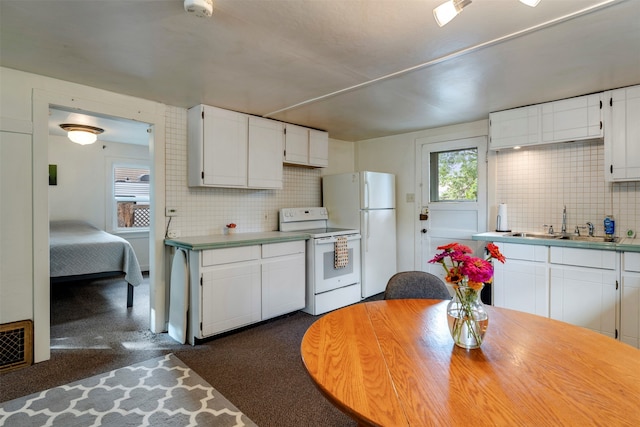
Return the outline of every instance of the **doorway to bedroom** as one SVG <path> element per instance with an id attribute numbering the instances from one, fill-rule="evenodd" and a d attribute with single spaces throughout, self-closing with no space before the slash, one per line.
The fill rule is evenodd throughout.
<path id="1" fill-rule="evenodd" d="M 66 332 L 75 330 L 78 334 L 61 336 L 57 331 L 69 324 L 67 316 L 56 318 L 65 302 L 87 292 L 79 288 L 93 289 L 94 299 L 104 301 L 100 306 L 121 311 L 124 326 L 128 318 L 146 316 L 145 324 L 149 325 L 149 276 L 150 264 L 151 174 L 152 156 L 150 150 L 151 126 L 146 123 L 53 105 L 49 105 L 48 159 L 50 172 L 49 191 L 51 304 L 51 350 L 73 347 L 93 336 L 91 326 L 100 312 L 92 313 L 79 306 L 69 312 L 75 313 L 72 323 L 86 324 L 87 328 L 66 328 Z M 101 129 L 96 142 L 84 145 L 74 143 L 60 125 L 69 123 L 92 126 Z M 65 267 L 60 271 L 57 256 L 65 255 L 57 249 L 60 224 L 66 224 L 64 239 L 71 239 L 72 233 L 78 233 L 77 250 L 66 249 Z M 130 274 L 132 268 L 145 272 L 144 277 Z M 128 282 L 137 285 L 128 287 Z M 144 313 L 139 312 L 142 305 Z"/>

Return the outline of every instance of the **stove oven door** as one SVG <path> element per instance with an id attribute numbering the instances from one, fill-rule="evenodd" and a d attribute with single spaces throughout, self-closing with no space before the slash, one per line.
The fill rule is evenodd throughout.
<path id="1" fill-rule="evenodd" d="M 337 240 L 336 236 L 320 238 L 314 239 L 314 259 L 315 293 L 318 294 L 339 288 L 359 283 L 361 279 L 360 250 L 360 234 L 344 235 L 347 239 L 348 261 L 344 267 L 336 268 L 335 255 L 335 245 Z"/>

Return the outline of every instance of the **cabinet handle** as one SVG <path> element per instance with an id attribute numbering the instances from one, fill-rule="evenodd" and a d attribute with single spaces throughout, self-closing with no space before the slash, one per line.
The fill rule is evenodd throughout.
<path id="1" fill-rule="evenodd" d="M 600 130 L 602 130 L 603 125 L 601 120 L 600 122 Z"/>
<path id="2" fill-rule="evenodd" d="M 610 172 L 612 175 L 613 171 L 613 167 L 614 166 L 610 165 Z"/>

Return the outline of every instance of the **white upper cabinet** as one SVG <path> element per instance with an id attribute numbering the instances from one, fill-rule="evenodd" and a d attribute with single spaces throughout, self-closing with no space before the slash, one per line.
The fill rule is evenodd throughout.
<path id="1" fill-rule="evenodd" d="M 284 124 L 281 122 L 255 117 L 249 117 L 249 138 L 248 161 L 248 187 L 253 188 L 261 188 L 282 189 L 283 183 L 283 159 L 284 137 Z"/>
<path id="2" fill-rule="evenodd" d="M 540 106 L 529 106 L 491 113 L 490 114 L 490 148 L 494 150 L 519 146 L 524 146 L 538 144 L 540 140 Z"/>
<path id="3" fill-rule="evenodd" d="M 286 124 L 285 127 L 286 131 L 285 140 L 285 163 L 291 164 L 308 165 L 309 149 L 309 129 L 299 126 L 291 124 Z"/>
<path id="4" fill-rule="evenodd" d="M 588 95 L 546 103 L 541 105 L 542 117 L 542 143 L 550 143 L 589 139 L 599 138 L 603 138 L 602 107 L 602 93 Z"/>
<path id="5" fill-rule="evenodd" d="M 604 96 L 605 112 L 605 140 L 604 150 L 605 180 L 610 181 L 640 181 L 640 85 L 605 92 Z"/>
<path id="6" fill-rule="evenodd" d="M 285 147 L 285 163 L 287 164 L 317 167 L 324 167 L 328 166 L 328 133 L 326 132 L 307 128 L 291 124 L 286 124 Z"/>
<path id="7" fill-rule="evenodd" d="M 311 129 L 309 131 L 309 162 L 310 166 L 319 167 L 328 167 L 328 132 Z"/>
<path id="8" fill-rule="evenodd" d="M 490 113 L 490 148 L 494 150 L 505 148 L 600 138 L 603 137 L 602 93 L 597 94 L 588 95 L 508 110 Z"/>
<path id="9" fill-rule="evenodd" d="M 188 185 L 194 187 L 216 187 L 281 189 L 282 185 L 283 124 L 281 122 L 254 117 L 245 114 L 203 105 L 198 105 L 188 110 Z"/>
<path id="10" fill-rule="evenodd" d="M 188 180 L 189 186 L 206 186 L 243 187 L 247 186 L 248 115 L 204 105 L 198 105 L 188 110 Z"/>

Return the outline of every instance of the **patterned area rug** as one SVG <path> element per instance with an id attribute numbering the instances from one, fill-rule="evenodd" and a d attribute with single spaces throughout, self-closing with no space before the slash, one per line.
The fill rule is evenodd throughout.
<path id="1" fill-rule="evenodd" d="M 0 426 L 26 427 L 43 426 L 85 427 L 92 426 L 111 426 L 115 427 L 134 426 L 257 426 L 210 385 L 172 354 L 164 356 L 55 388 L 0 404 Z"/>

